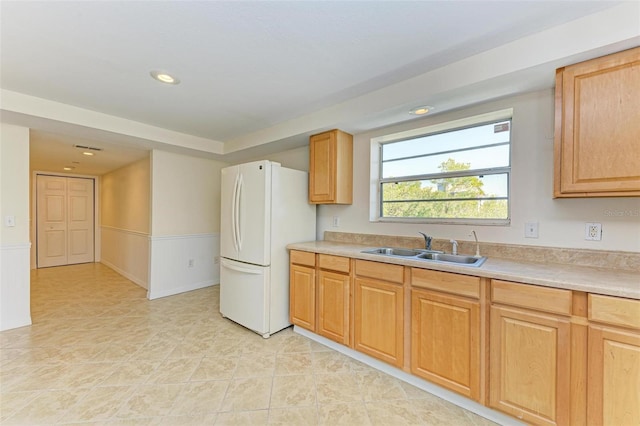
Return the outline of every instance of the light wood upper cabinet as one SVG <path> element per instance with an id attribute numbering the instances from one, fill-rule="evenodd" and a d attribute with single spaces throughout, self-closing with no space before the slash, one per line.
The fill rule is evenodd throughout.
<path id="1" fill-rule="evenodd" d="M 590 425 L 640 425 L 640 301 L 597 295 L 589 295 L 589 318 L 590 322 L 588 334 L 589 347 L 588 354 L 588 393 L 587 416 Z"/>
<path id="2" fill-rule="evenodd" d="M 316 323 L 316 283 L 315 260 L 315 254 L 311 253 L 296 251 L 291 251 L 290 258 L 290 322 L 307 329 L 311 331 L 315 331 Z"/>
<path id="3" fill-rule="evenodd" d="M 570 400 L 571 384 L 570 380 L 571 342 L 570 322 L 571 306 L 567 307 L 567 317 L 547 312 L 547 306 L 557 297 L 546 288 L 539 288 L 527 285 L 497 281 L 502 288 L 514 291 L 519 290 L 525 303 L 538 311 L 509 306 L 500 306 L 511 299 L 492 290 L 492 301 L 490 321 L 490 383 L 489 402 L 490 406 L 532 424 L 543 425 L 569 425 L 571 412 Z M 555 290 L 560 298 L 570 295 L 571 291 Z M 549 310 L 553 312 L 559 310 L 556 305 Z M 533 300 L 537 300 L 537 306 L 533 306 Z"/>
<path id="4" fill-rule="evenodd" d="M 332 340 L 345 345 L 349 345 L 350 309 L 350 258 L 320 254 L 319 259 L 318 284 L 318 316 L 317 333 Z"/>
<path id="5" fill-rule="evenodd" d="M 556 76 L 554 197 L 640 196 L 640 47 L 614 54 L 565 67 L 558 70 Z"/>
<path id="6" fill-rule="evenodd" d="M 339 130 L 333 130 L 319 134 L 310 137 L 309 154 L 310 158 L 309 165 L 309 202 L 313 204 L 351 204 L 353 191 L 353 136 Z"/>
<path id="7" fill-rule="evenodd" d="M 403 266 L 356 260 L 356 276 L 354 282 L 354 349 L 401 368 L 404 363 L 404 305 Z M 369 278 L 373 275 L 380 277 L 386 276 L 390 281 L 384 281 L 377 278 Z"/>

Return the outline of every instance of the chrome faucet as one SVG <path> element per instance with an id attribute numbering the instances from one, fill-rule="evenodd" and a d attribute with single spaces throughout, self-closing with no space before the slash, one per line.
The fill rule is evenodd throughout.
<path id="1" fill-rule="evenodd" d="M 420 234 L 424 237 L 425 243 L 425 249 L 428 250 L 433 250 L 431 249 L 432 241 L 432 237 L 427 235 L 426 234 L 422 232 L 417 232 Z"/>
<path id="2" fill-rule="evenodd" d="M 451 239 L 450 241 L 452 244 L 452 253 L 453 255 L 457 255 L 458 247 L 458 242 L 455 240 Z"/>
<path id="3" fill-rule="evenodd" d="M 471 230 L 471 235 L 474 237 L 476 245 L 476 251 L 475 255 L 476 257 L 480 257 L 480 251 L 478 239 L 475 230 Z"/>

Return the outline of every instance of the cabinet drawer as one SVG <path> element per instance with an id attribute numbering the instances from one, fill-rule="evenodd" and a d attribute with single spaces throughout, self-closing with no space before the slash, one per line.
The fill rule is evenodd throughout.
<path id="1" fill-rule="evenodd" d="M 319 254 L 319 267 L 323 269 L 333 270 L 341 272 L 349 273 L 350 269 L 350 258 L 323 254 Z"/>
<path id="2" fill-rule="evenodd" d="M 572 310 L 572 292 L 569 290 L 556 289 L 524 284 L 515 283 L 497 280 L 492 280 L 491 292 L 492 302 L 503 303 L 509 305 L 523 307 L 553 313 L 565 315 L 571 315 Z"/>
<path id="3" fill-rule="evenodd" d="M 437 271 L 428 270 L 417 268 L 412 268 L 411 277 L 411 286 L 431 289 L 444 292 L 478 299 L 480 296 L 480 278 L 457 274 Z"/>
<path id="4" fill-rule="evenodd" d="M 616 297 L 598 295 L 594 294 L 588 294 L 588 316 L 589 320 L 615 325 L 640 329 L 640 301 L 636 300 Z"/>
<path id="5" fill-rule="evenodd" d="M 295 250 L 291 250 L 290 255 L 290 261 L 291 263 L 315 267 L 315 253 L 299 251 Z"/>
<path id="6" fill-rule="evenodd" d="M 357 259 L 355 269 L 356 275 L 366 277 L 403 284 L 404 280 L 404 267 L 400 265 L 387 264 L 378 262 L 366 261 Z"/>

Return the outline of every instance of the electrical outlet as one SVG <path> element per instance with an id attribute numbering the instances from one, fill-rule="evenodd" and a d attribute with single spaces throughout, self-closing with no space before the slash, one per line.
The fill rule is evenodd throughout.
<path id="1" fill-rule="evenodd" d="M 340 225 L 340 217 L 338 216 L 333 216 L 333 227 L 339 227 Z"/>
<path id="2" fill-rule="evenodd" d="M 539 231 L 539 224 L 536 222 L 531 222 L 529 223 L 525 223 L 525 238 L 538 238 L 539 234 L 538 229 Z"/>
<path id="3" fill-rule="evenodd" d="M 189 268 L 193 268 L 195 265 L 195 260 L 193 259 L 189 259 L 188 262 L 188 266 Z"/>
<path id="4" fill-rule="evenodd" d="M 602 237 L 602 227 L 600 223 L 585 223 L 585 240 L 600 241 Z"/>

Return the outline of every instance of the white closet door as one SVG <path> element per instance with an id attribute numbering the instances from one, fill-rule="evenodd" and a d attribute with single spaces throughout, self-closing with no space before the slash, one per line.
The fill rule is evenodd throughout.
<path id="1" fill-rule="evenodd" d="M 67 264 L 87 263 L 94 261 L 94 182 L 92 179 L 74 178 L 67 178 L 67 200 L 68 204 L 67 237 Z"/>
<path id="2" fill-rule="evenodd" d="M 70 178 L 55 176 L 37 175 L 37 216 L 36 220 L 37 232 L 37 267 L 47 267 L 90 262 L 94 261 L 94 185 L 92 179 Z"/>

